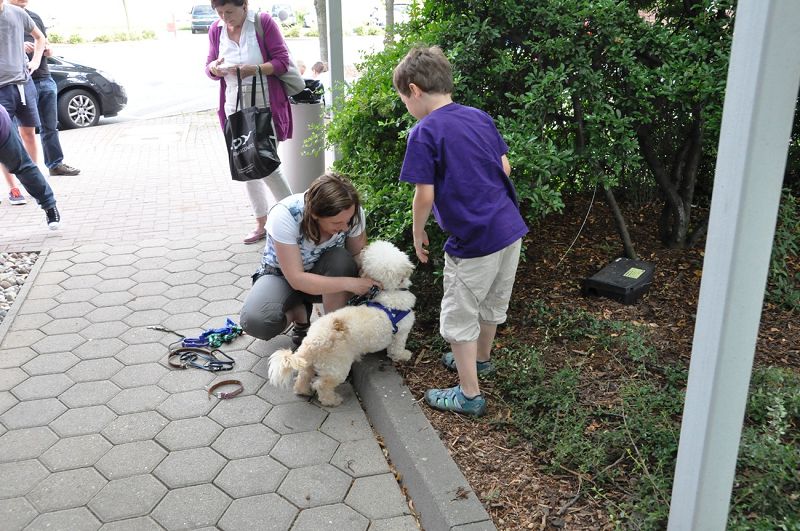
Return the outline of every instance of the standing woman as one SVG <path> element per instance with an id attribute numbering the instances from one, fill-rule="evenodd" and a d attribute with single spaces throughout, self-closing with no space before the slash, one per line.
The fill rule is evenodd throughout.
<path id="1" fill-rule="evenodd" d="M 279 142 L 291 138 L 293 125 L 288 97 L 277 75 L 286 72 L 289 62 L 289 51 L 277 25 L 269 15 L 248 10 L 248 0 L 211 0 L 211 5 L 220 17 L 208 30 L 210 44 L 206 65 L 206 75 L 220 82 L 220 99 L 218 114 L 223 129 L 229 115 L 236 111 L 237 83 L 237 67 L 241 73 L 244 102 L 250 102 L 253 76 L 257 75 L 259 65 L 267 90 L 267 101 L 263 101 L 261 89 L 256 90 L 258 106 L 271 108 L 275 132 Z M 266 237 L 265 227 L 269 208 L 267 189 L 278 202 L 292 193 L 280 167 L 272 173 L 262 178 L 246 182 L 247 191 L 256 219 L 256 228 L 243 239 L 246 244 L 256 243 Z M 257 22 L 263 26 L 263 42 L 259 41 L 256 29 Z"/>

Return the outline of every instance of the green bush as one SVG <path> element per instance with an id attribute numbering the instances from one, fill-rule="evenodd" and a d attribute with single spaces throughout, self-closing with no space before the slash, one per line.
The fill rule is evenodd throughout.
<path id="1" fill-rule="evenodd" d="M 67 42 L 71 44 L 76 44 L 83 43 L 84 41 L 83 37 L 81 35 L 77 34 L 73 34 L 68 38 Z"/>
<path id="2" fill-rule="evenodd" d="M 800 228 L 800 205 L 795 197 L 789 189 L 784 189 L 782 196 L 772 250 L 767 290 L 767 300 L 778 305 L 785 307 L 791 311 L 800 310 Z"/>
<path id="3" fill-rule="evenodd" d="M 293 24 L 295 25 L 287 26 L 283 27 L 282 33 L 285 38 L 295 38 L 300 37 L 301 30 L 301 26 L 297 24 Z"/>
<path id="4" fill-rule="evenodd" d="M 59 44 L 64 42 L 64 39 L 60 34 L 56 33 L 49 33 L 47 37 L 49 42 L 55 44 Z"/>
<path id="5" fill-rule="evenodd" d="M 754 371 L 740 448 L 729 521 L 729 529 L 746 530 L 754 529 L 775 530 L 800 530 L 800 375 L 787 369 L 773 368 L 762 368 Z"/>
<path id="6" fill-rule="evenodd" d="M 353 28 L 353 34 L 360 36 L 368 36 L 379 35 L 383 33 L 383 30 L 377 26 L 373 25 L 361 25 Z"/>
<path id="7" fill-rule="evenodd" d="M 482 109 L 492 115 L 508 144 L 512 173 L 528 223 L 535 224 L 542 215 L 562 209 L 561 193 L 594 190 L 599 184 L 640 200 L 657 196 L 668 197 L 659 228 L 663 241 L 675 248 L 692 243 L 691 205 L 705 203 L 710 195 L 732 26 L 732 9 L 730 0 L 704 0 L 700 2 L 661 1 L 656 22 L 643 19 L 638 9 L 657 5 L 653 2 L 596 0 L 464 1 L 428 0 L 423 7 L 413 3 L 410 23 L 396 26 L 396 42 L 358 68 L 369 80 L 352 86 L 353 97 L 341 120 L 334 114 L 331 141 L 349 155 L 357 153 L 356 174 L 383 164 L 393 174 L 369 179 L 395 185 L 406 132 L 413 124 L 402 106 L 389 107 L 386 102 L 392 97 L 391 70 L 413 44 L 440 44 L 454 68 L 455 101 Z M 364 135 L 346 130 L 356 124 L 369 124 Z M 398 204 L 386 207 L 394 211 L 402 206 Z M 378 143 L 368 138 L 377 133 Z"/>
<path id="8" fill-rule="evenodd" d="M 92 40 L 95 42 L 103 42 L 103 43 L 107 42 L 111 42 L 112 38 L 111 36 L 104 34 L 102 34 L 97 36 Z"/>

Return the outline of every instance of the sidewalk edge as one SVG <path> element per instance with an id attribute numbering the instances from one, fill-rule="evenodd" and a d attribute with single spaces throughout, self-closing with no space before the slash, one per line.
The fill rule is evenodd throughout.
<path id="1" fill-rule="evenodd" d="M 50 249 L 43 249 L 39 251 L 19 251 L 22 252 L 38 252 L 38 256 L 36 261 L 33 265 L 25 280 L 8 312 L 0 325 L 0 343 L 1 345 L 23 303 L 27 296 L 46 259 L 50 252 Z"/>
<path id="2" fill-rule="evenodd" d="M 402 483 L 407 489 L 425 531 L 496 531 L 494 524 L 466 479 L 451 457 L 435 430 L 425 416 L 411 392 L 384 353 L 366 355 L 361 362 L 352 365 L 353 385 L 360 396 L 368 417 L 374 428 L 383 438 L 393 464 L 402 475 Z"/>

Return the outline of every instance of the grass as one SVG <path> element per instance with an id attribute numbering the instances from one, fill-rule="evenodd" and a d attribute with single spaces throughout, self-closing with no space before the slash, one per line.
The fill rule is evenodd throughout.
<path id="1" fill-rule="evenodd" d="M 683 366 L 659 360 L 646 327 L 624 322 L 598 319 L 584 311 L 551 311 L 540 302 L 532 311 L 532 324 L 542 339 L 539 345 L 508 343 L 493 356 L 498 370 L 494 387 L 510 409 L 510 423 L 516 430 L 515 438 L 528 440 L 552 471 L 572 470 L 590 483 L 595 497 L 605 504 L 612 521 L 620 528 L 663 529 L 667 521 L 687 372 Z M 729 529 L 800 529 L 800 375 L 788 369 L 768 367 L 754 371 L 730 512 Z M 555 362 L 542 354 L 550 350 L 578 353 Z"/>

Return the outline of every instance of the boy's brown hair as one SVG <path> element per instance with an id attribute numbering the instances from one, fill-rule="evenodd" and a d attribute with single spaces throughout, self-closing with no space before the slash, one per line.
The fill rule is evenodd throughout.
<path id="1" fill-rule="evenodd" d="M 414 83 L 422 92 L 441 94 L 453 94 L 454 88 L 451 65 L 439 46 L 430 47 L 416 47 L 410 50 L 400 63 L 395 68 L 393 74 L 393 84 L 396 90 L 404 96 L 410 95 L 409 84 Z"/>
<path id="2" fill-rule="evenodd" d="M 320 227 L 314 217 L 325 218 L 335 216 L 352 206 L 355 207 L 354 214 L 349 223 L 349 229 L 353 228 L 359 223 L 361 203 L 357 190 L 344 176 L 333 172 L 328 172 L 316 179 L 305 193 L 303 217 L 301 223 L 301 233 L 318 245 L 321 241 Z"/>

